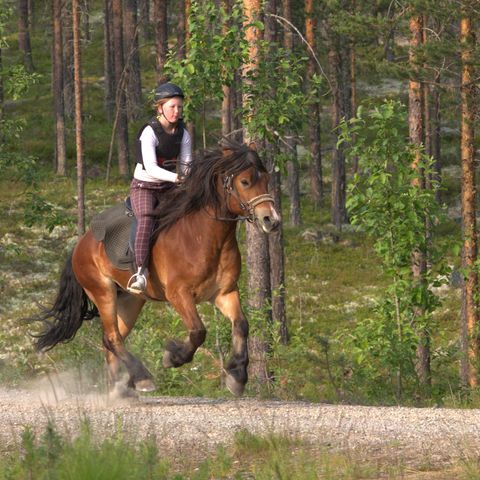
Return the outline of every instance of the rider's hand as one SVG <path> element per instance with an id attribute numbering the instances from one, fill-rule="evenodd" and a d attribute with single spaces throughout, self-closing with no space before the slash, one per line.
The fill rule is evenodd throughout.
<path id="1" fill-rule="evenodd" d="M 181 175 L 177 175 L 177 178 L 175 183 L 179 186 L 182 186 L 184 184 L 185 180 L 185 176 Z"/>

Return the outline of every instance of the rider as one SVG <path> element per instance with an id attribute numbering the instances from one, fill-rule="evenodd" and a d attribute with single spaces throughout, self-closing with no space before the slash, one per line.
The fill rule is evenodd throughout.
<path id="1" fill-rule="evenodd" d="M 155 91 L 155 100 L 156 114 L 142 127 L 137 138 L 137 163 L 131 185 L 130 194 L 133 210 L 137 220 L 137 229 L 135 239 L 135 259 L 139 270 L 130 279 L 127 286 L 128 291 L 134 293 L 141 293 L 145 291 L 148 276 L 147 267 L 147 260 L 154 221 L 153 212 L 157 204 L 157 195 L 178 183 L 192 159 L 191 138 L 182 121 L 182 115 L 184 96 L 182 89 L 176 85 L 168 82 L 158 86 Z"/>

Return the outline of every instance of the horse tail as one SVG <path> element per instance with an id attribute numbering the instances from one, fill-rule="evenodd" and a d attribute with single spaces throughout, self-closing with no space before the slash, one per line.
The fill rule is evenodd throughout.
<path id="1" fill-rule="evenodd" d="M 35 345 L 37 350 L 49 350 L 59 343 L 71 341 L 82 324 L 84 320 L 89 320 L 98 315 L 98 311 L 95 305 L 91 302 L 80 284 L 75 277 L 72 266 L 72 254 L 70 254 L 66 262 L 60 278 L 59 288 L 56 299 L 53 305 L 50 309 L 46 308 L 35 320 L 41 321 L 46 325 L 46 329 L 40 334 L 32 335 L 36 338 Z"/>

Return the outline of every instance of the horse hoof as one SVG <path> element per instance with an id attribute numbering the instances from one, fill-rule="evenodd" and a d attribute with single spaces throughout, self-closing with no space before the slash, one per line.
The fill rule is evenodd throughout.
<path id="1" fill-rule="evenodd" d="M 172 359 L 172 355 L 170 351 L 166 350 L 164 353 L 162 362 L 165 369 L 166 368 L 174 368 L 175 366 Z"/>
<path id="2" fill-rule="evenodd" d="M 134 390 L 123 383 L 119 382 L 116 382 L 111 390 L 110 389 L 109 396 L 110 398 L 115 400 L 124 399 L 131 399 L 138 398 L 138 394 Z"/>
<path id="3" fill-rule="evenodd" d="M 146 379 L 135 382 L 135 388 L 137 391 L 144 392 L 151 392 L 156 390 L 155 384 L 150 380 L 149 379 Z"/>
<path id="4" fill-rule="evenodd" d="M 242 395 L 244 391 L 245 387 L 245 385 L 237 381 L 233 376 L 228 374 L 226 377 L 226 386 L 229 391 L 235 396 L 238 397 Z"/>

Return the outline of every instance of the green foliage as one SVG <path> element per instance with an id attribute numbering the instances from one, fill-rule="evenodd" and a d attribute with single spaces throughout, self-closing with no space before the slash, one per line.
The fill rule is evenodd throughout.
<path id="1" fill-rule="evenodd" d="M 442 281 L 440 275 L 446 273 L 443 257 L 445 252 L 444 247 L 433 242 L 431 232 L 441 220 L 441 213 L 435 198 L 436 183 L 429 189 L 419 187 L 425 178 L 433 178 L 432 160 L 421 153 L 419 163 L 413 168 L 416 152 L 416 148 L 405 141 L 406 110 L 399 102 L 387 101 L 383 105 L 366 112 L 359 107 L 358 116 L 349 123 L 343 122 L 339 141 L 343 143 L 351 142 L 353 133 L 356 139 L 354 145 L 350 145 L 349 157 L 358 157 L 361 173 L 356 175 L 348 190 L 350 194 L 347 205 L 352 223 L 363 228 L 373 240 L 375 250 L 382 262 L 382 266 L 391 283 L 385 290 L 382 300 L 375 306 L 375 316 L 358 323 L 354 329 L 344 336 L 356 365 L 355 372 L 360 372 L 375 383 L 384 383 L 387 376 L 392 380 L 397 376 L 397 389 L 401 381 L 407 380 L 415 384 L 414 361 L 416 346 L 419 341 L 418 332 L 432 328 L 432 313 L 439 305 L 439 301 L 432 291 L 432 286 L 439 286 Z M 412 271 L 413 252 L 420 252 L 423 258 L 428 260 L 428 265 L 421 279 L 414 279 Z"/>
<path id="2" fill-rule="evenodd" d="M 0 460 L 0 476 L 6 480 L 35 479 L 46 478 L 60 480 L 90 480 L 94 478 L 99 480 L 146 479 L 166 479 L 169 469 L 168 463 L 160 458 L 154 437 L 132 445 L 119 431 L 111 438 L 99 443 L 94 440 L 92 431 L 88 422 L 84 422 L 77 437 L 70 440 L 60 436 L 53 424 L 49 423 L 39 439 L 30 427 L 26 427 L 23 433 L 20 455 L 12 455 Z"/>
<path id="3" fill-rule="evenodd" d="M 4 84 L 6 93 L 14 100 L 18 100 L 35 84 L 40 80 L 40 75 L 36 73 L 27 73 L 23 65 L 13 65 L 2 70 L 2 75 L 4 78 Z"/>
<path id="4" fill-rule="evenodd" d="M 219 445 L 214 451 L 187 454 L 175 451 L 172 462 L 172 451 L 160 452 L 155 437 L 139 440 L 119 431 L 104 439 L 96 438 L 88 420 L 84 420 L 79 431 L 72 437 L 59 434 L 55 425 L 50 422 L 40 436 L 36 435 L 31 427 L 25 427 L 19 447 L 14 451 L 0 454 L 0 478 L 7 480 L 41 479 L 58 480 L 130 480 L 143 479 L 148 480 L 177 479 L 205 480 L 230 478 L 235 479 L 254 478 L 258 480 L 283 479 L 300 480 L 333 479 L 358 480 L 368 478 L 392 478 L 403 477 L 405 469 L 401 462 L 378 458 L 374 462 L 353 452 L 337 453 L 321 445 L 311 445 L 290 436 L 268 433 L 260 435 L 244 430 L 236 432 L 230 445 Z M 461 471 L 471 475 L 478 475 L 478 462 L 468 459 Z"/>
<path id="5" fill-rule="evenodd" d="M 247 72 L 244 85 L 244 93 L 243 116 L 246 128 L 252 139 L 276 142 L 279 136 L 283 137 L 287 132 L 298 135 L 303 127 L 304 112 L 311 97 L 305 95 L 303 91 L 303 76 L 305 69 L 306 58 L 277 45 L 261 41 L 258 44 L 259 55 L 262 60 L 255 67 Z M 319 77 L 315 77 L 316 81 L 313 84 L 313 92 L 317 92 L 319 85 Z"/>
<path id="6" fill-rule="evenodd" d="M 213 101 L 220 102 L 223 97 L 222 87 L 232 85 L 237 71 L 248 62 L 249 46 L 244 37 L 242 2 L 235 2 L 230 15 L 212 2 L 193 1 L 189 27 L 189 48 L 185 59 L 179 60 L 173 53 L 166 65 L 166 71 L 187 93 L 189 101 L 185 104 L 185 117 L 188 121 L 193 119 L 195 112 L 201 112 L 204 117 L 207 103 Z M 276 141 L 287 132 L 299 134 L 303 127 L 303 120 L 305 108 L 308 102 L 317 97 L 322 82 L 315 76 L 311 90 L 306 96 L 303 90 L 303 78 L 307 58 L 277 45 L 260 40 L 257 45 L 259 62 L 245 73 L 242 86 L 243 104 L 240 113 L 251 139 Z M 254 26 L 263 31 L 263 23 L 257 21 Z"/>
<path id="7" fill-rule="evenodd" d="M 186 91 L 188 101 L 185 105 L 184 116 L 186 120 L 192 121 L 196 112 L 202 112 L 203 127 L 205 130 L 205 112 L 207 103 L 213 101 L 220 101 L 223 96 L 222 85 L 230 85 L 233 81 L 235 71 L 243 64 L 246 48 L 242 33 L 242 12 L 240 2 L 235 3 L 230 14 L 226 12 L 223 6 L 219 8 L 211 1 L 192 1 L 189 22 L 189 42 L 186 58 L 179 60 L 174 51 L 165 65 L 165 72 Z"/>
<path id="8" fill-rule="evenodd" d="M 50 232 L 57 226 L 74 225 L 74 218 L 70 215 L 67 214 L 57 206 L 46 200 L 35 192 L 28 192 L 26 196 L 26 202 L 24 208 L 24 224 L 29 227 L 38 224 L 43 225 Z"/>
<path id="9" fill-rule="evenodd" d="M 33 155 L 13 153 L 10 148 L 11 144 L 15 142 L 21 142 L 26 124 L 23 118 L 5 119 L 0 114 L 0 170 L 5 174 L 25 184 L 29 189 L 26 194 L 26 204 L 24 212 L 24 221 L 27 226 L 31 226 L 36 223 L 44 224 L 51 231 L 55 225 L 64 224 L 66 217 L 59 212 L 51 203 L 46 202 L 38 192 L 39 170 L 36 165 L 37 160 Z M 16 64 L 5 66 L 2 61 L 0 68 L 0 74 L 6 94 L 10 96 L 12 100 L 17 100 L 23 96 L 31 86 L 37 83 L 41 77 L 36 73 L 28 73 L 22 65 Z M 0 48 L 8 48 L 8 43 L 5 36 L 5 28 L 12 13 L 11 9 L 5 8 L 4 2 L 0 0 Z M 0 110 L 3 110 L 3 105 L 0 105 Z"/>

